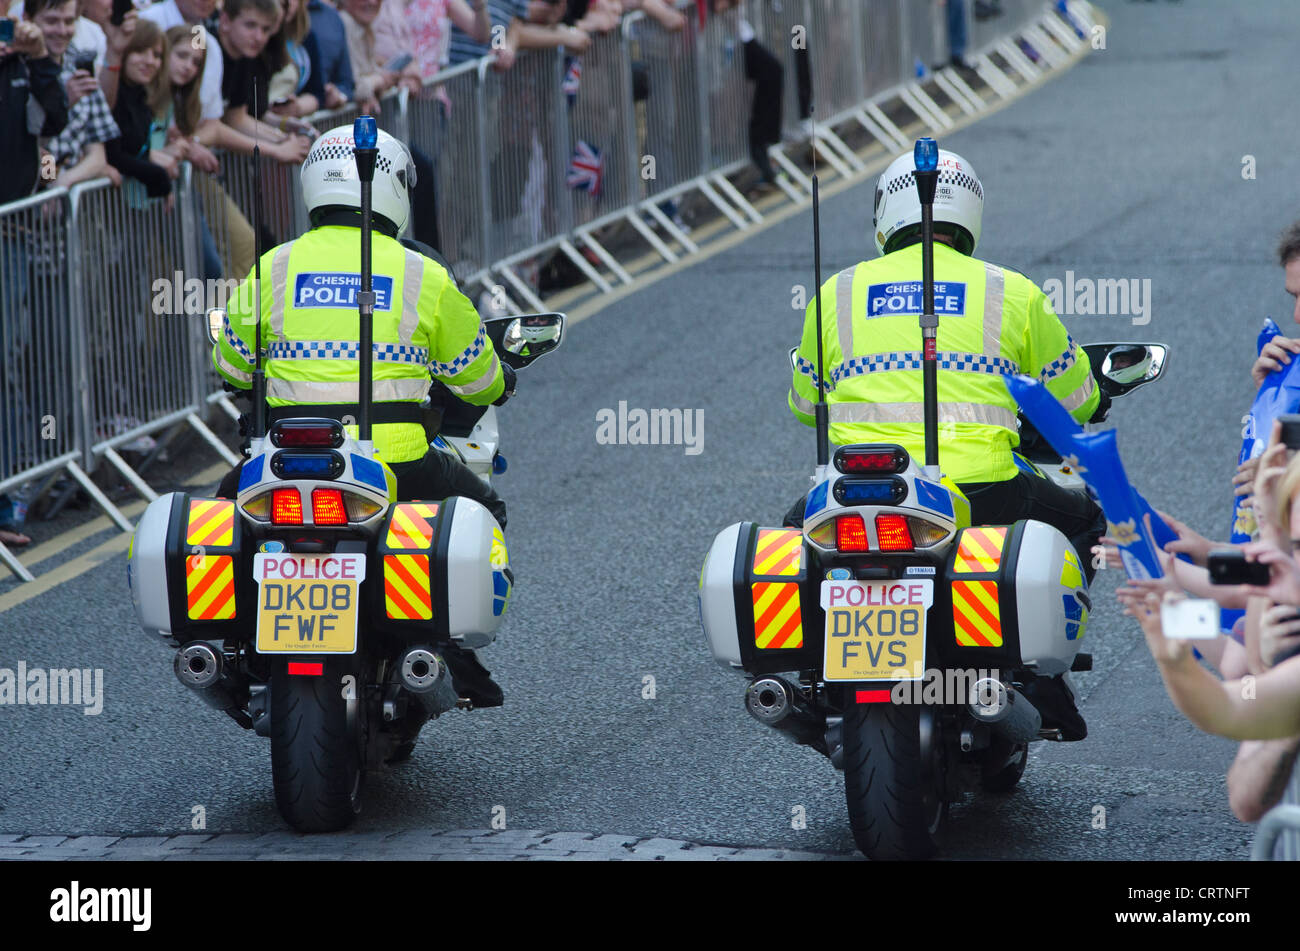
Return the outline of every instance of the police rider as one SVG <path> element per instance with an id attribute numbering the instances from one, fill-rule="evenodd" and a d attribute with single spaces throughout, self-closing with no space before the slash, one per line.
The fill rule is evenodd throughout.
<path id="1" fill-rule="evenodd" d="M 514 372 L 500 362 L 472 303 L 460 292 L 444 265 L 397 240 L 410 215 L 409 195 L 415 184 L 415 166 L 404 144 L 380 130 L 372 197 L 372 287 L 376 294 L 373 322 L 373 443 L 376 453 L 394 470 L 400 499 L 441 499 L 457 494 L 484 504 L 504 527 L 506 508 L 497 494 L 460 461 L 430 448 L 420 404 L 430 389 L 430 375 L 459 399 L 478 406 L 503 403 L 514 390 Z M 304 415 L 358 419 L 360 247 L 361 201 L 351 126 L 340 126 L 317 138 L 300 169 L 301 186 L 313 228 L 301 237 L 275 247 L 262 255 L 261 311 L 255 306 L 252 273 L 232 298 L 212 358 L 217 371 L 236 388 L 251 389 L 257 313 L 261 315 L 269 420 Z M 501 706 L 503 693 L 471 651 L 452 646 L 445 654 L 459 692 L 476 706 Z M 239 466 L 220 483 L 219 496 L 236 497 Z M 358 427 L 347 426 L 355 439 Z"/>
<path id="2" fill-rule="evenodd" d="M 1008 524 L 1027 517 L 1052 524 L 1070 538 L 1092 580 L 1091 551 L 1105 528 L 1104 515 L 1092 499 L 1019 469 L 1011 451 L 1019 444 L 1017 405 L 1002 380 L 1005 374 L 1025 374 L 1041 381 L 1079 423 L 1103 418 L 1110 402 L 1095 384 L 1088 358 L 1056 316 L 1045 294 L 1021 273 L 973 258 L 980 237 L 984 194 L 979 178 L 963 157 L 941 149 L 937 191 L 933 208 L 935 311 L 940 319 L 937 333 L 940 465 L 970 500 L 972 524 Z M 910 152 L 890 163 L 876 188 L 873 227 L 879 258 L 853 265 L 830 278 L 822 287 L 823 351 L 831 441 L 837 444 L 896 443 L 918 458 L 924 458 L 924 417 L 921 340 L 917 317 L 922 311 L 921 206 L 914 175 L 914 158 Z M 788 404 L 795 416 L 809 426 L 815 425 L 817 349 L 815 301 L 809 304 Z M 1063 680 L 1038 680 L 1028 689 L 1047 726 L 1061 727 L 1063 739 L 1081 739 L 1087 732 Z M 802 525 L 804 501 L 800 499 L 787 517 L 787 524 Z"/>

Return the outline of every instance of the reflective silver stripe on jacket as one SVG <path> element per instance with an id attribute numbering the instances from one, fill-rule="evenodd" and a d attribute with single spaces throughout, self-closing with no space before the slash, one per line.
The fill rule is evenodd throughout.
<path id="1" fill-rule="evenodd" d="M 418 327 L 420 317 L 418 307 L 424 271 L 424 257 L 418 253 L 405 248 L 405 256 L 403 278 L 402 305 L 403 309 L 399 329 L 399 343 L 409 346 Z"/>
<path id="2" fill-rule="evenodd" d="M 235 380 L 252 383 L 252 373 L 236 368 L 224 357 L 219 348 L 214 348 L 214 353 L 217 366 L 227 375 Z"/>
<path id="3" fill-rule="evenodd" d="M 999 357 L 1001 353 L 1001 342 L 1004 306 L 1005 286 L 1005 273 L 995 265 L 985 263 L 986 281 L 983 322 L 984 354 L 990 357 Z"/>
<path id="4" fill-rule="evenodd" d="M 853 307 L 853 292 L 856 274 L 860 265 L 855 265 L 838 273 L 835 279 L 836 309 L 836 318 L 841 359 L 846 360 L 854 356 Z"/>
<path id="5" fill-rule="evenodd" d="M 462 385 L 446 384 L 447 388 L 457 395 L 464 396 L 473 395 L 489 388 L 494 382 L 500 366 L 498 358 L 494 351 L 489 368 L 480 378 L 471 383 Z"/>
<path id="6" fill-rule="evenodd" d="M 1060 401 L 1063 406 L 1067 411 L 1072 412 L 1084 405 L 1091 396 L 1095 388 L 1095 382 L 1093 376 L 1089 374 L 1082 385 Z"/>
<path id="7" fill-rule="evenodd" d="M 295 241 L 290 241 L 278 248 L 272 261 L 271 274 L 271 289 L 272 303 L 269 318 L 269 327 L 273 336 L 280 338 L 284 338 L 284 320 L 286 301 L 290 294 L 288 284 L 289 255 Z M 255 306 L 260 309 L 260 299 Z"/>
<path id="8" fill-rule="evenodd" d="M 789 392 L 789 397 L 793 405 L 798 411 L 810 416 L 815 415 L 815 404 L 801 397 L 791 385 Z"/>
<path id="9" fill-rule="evenodd" d="M 267 398 L 286 400 L 291 403 L 356 403 L 359 399 L 359 383 L 355 381 L 294 381 L 277 378 L 267 378 Z M 374 402 L 409 401 L 418 402 L 423 399 L 429 389 L 429 379 L 374 380 L 372 389 Z"/>
<path id="10" fill-rule="evenodd" d="M 830 423 L 857 423 L 880 424 L 905 423 L 924 424 L 924 404 L 920 402 L 910 403 L 832 403 L 829 408 Z M 997 426 L 1016 432 L 1016 416 L 1014 412 L 1003 407 L 984 404 L 952 402 L 939 402 L 938 407 L 939 423 L 966 423 Z"/>

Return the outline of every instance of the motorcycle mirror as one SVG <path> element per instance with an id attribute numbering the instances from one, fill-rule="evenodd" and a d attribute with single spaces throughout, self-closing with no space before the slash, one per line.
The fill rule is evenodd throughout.
<path id="1" fill-rule="evenodd" d="M 211 343 L 216 344 L 219 342 L 225 317 L 225 310 L 221 308 L 213 308 L 208 310 L 207 315 L 207 334 Z"/>
<path id="2" fill-rule="evenodd" d="M 1129 343 L 1092 344 L 1084 346 L 1095 376 L 1103 391 L 1112 398 L 1124 395 L 1159 378 L 1166 369 L 1169 349 L 1165 344 Z"/>
<path id="3" fill-rule="evenodd" d="M 790 348 L 789 355 L 789 359 L 792 371 L 798 371 L 798 347 Z"/>
<path id="4" fill-rule="evenodd" d="M 501 360 L 516 370 L 527 366 L 540 357 L 556 349 L 561 344 L 566 316 L 560 312 L 492 318 L 484 321 L 486 331 Z"/>

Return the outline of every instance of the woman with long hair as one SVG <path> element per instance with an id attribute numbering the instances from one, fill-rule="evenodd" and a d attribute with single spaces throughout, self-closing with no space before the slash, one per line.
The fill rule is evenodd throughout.
<path id="1" fill-rule="evenodd" d="M 179 175 L 179 161 L 173 154 L 151 148 L 153 127 L 164 120 L 171 97 L 170 82 L 163 66 L 167 57 L 167 42 L 162 30 L 151 21 L 138 22 L 123 52 L 119 89 L 112 115 L 122 135 L 106 144 L 106 158 L 118 171 L 141 182 L 150 197 L 166 196 L 169 208 L 175 203 L 170 181 Z"/>
<path id="2" fill-rule="evenodd" d="M 280 24 L 264 51 L 271 74 L 269 89 L 270 112 L 275 114 L 264 119 L 274 125 L 277 116 L 302 117 L 316 112 L 319 107 L 318 98 L 304 91 L 310 76 L 311 62 L 303 43 L 309 28 L 309 20 L 305 0 L 281 0 L 281 17 Z"/>

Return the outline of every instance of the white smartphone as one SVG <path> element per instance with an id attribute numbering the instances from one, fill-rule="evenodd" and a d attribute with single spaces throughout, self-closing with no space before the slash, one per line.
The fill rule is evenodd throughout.
<path id="1" fill-rule="evenodd" d="M 1172 639 L 1203 640 L 1214 639 L 1219 635 L 1219 604 L 1211 599 L 1184 599 L 1171 602 L 1163 602 L 1161 606 L 1161 621 L 1165 637 Z"/>

